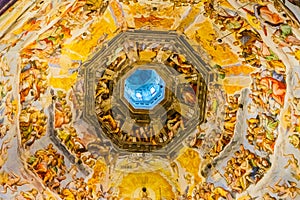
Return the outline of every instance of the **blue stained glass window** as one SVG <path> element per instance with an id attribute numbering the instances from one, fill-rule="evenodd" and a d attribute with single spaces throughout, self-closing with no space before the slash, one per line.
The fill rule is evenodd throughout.
<path id="1" fill-rule="evenodd" d="M 165 93 L 165 83 L 162 79 L 156 72 L 155 70 L 151 69 L 136 69 L 125 81 L 124 96 L 131 105 L 136 109 L 152 109 L 164 99 Z"/>

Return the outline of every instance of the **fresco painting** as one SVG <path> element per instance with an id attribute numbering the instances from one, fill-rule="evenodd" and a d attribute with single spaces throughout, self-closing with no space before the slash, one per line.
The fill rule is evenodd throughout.
<path id="1" fill-rule="evenodd" d="M 39 200 L 67 199 L 155 200 L 190 199 L 196 200 L 233 199 L 241 200 L 260 199 L 300 199 L 300 13 L 299 1 L 239 0 L 78 0 L 58 1 L 0 0 L 0 159 L 0 199 Z M 147 78 L 146 71 L 156 75 Z"/>

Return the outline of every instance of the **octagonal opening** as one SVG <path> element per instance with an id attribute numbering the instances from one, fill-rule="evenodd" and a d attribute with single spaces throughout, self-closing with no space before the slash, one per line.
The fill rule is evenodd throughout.
<path id="1" fill-rule="evenodd" d="M 147 110 L 153 109 L 157 105 L 164 99 L 165 95 L 165 83 L 162 78 L 158 75 L 156 71 L 152 69 L 137 69 L 125 80 L 124 91 L 124 96 L 129 103 L 136 109 L 149 109 Z"/>
<path id="2" fill-rule="evenodd" d="M 84 120 L 96 127 L 98 137 L 105 142 L 108 138 L 115 149 L 125 154 L 129 152 L 150 152 L 160 155 L 175 156 L 174 152 L 183 146 L 183 141 L 194 132 L 196 126 L 204 121 L 206 101 L 207 83 L 211 81 L 215 74 L 210 74 L 210 70 L 192 48 L 184 38 L 172 32 L 161 32 L 140 30 L 121 33 L 112 40 L 104 50 L 98 53 L 92 60 L 87 62 L 84 72 L 84 82 L 85 90 L 83 113 Z M 139 53 L 145 49 L 153 49 L 154 43 L 158 49 L 153 50 L 161 52 L 166 56 L 154 58 L 150 61 L 142 58 Z M 98 60 L 106 60 L 110 61 L 99 65 Z M 176 42 L 171 45 L 165 43 L 171 40 Z M 93 94 L 95 104 L 90 104 Z M 144 41 L 147 34 L 147 42 Z M 183 48 L 177 48 L 178 44 Z M 83 84 L 83 80 L 78 83 Z"/>

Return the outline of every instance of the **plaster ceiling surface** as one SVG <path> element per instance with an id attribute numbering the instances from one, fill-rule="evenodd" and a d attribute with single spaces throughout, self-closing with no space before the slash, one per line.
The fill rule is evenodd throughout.
<path id="1" fill-rule="evenodd" d="M 300 199 L 300 173 L 299 169 L 300 133 L 300 42 L 300 1 L 237 0 L 181 0 L 119 0 L 52 0 L 34 1 L 28 0 L 10 1 L 0 0 L 0 159 L 0 199 L 142 199 L 196 199 L 265 199 Z M 136 69 L 154 70 L 164 82 L 165 98 L 151 109 L 135 109 L 124 99 L 124 80 Z"/>

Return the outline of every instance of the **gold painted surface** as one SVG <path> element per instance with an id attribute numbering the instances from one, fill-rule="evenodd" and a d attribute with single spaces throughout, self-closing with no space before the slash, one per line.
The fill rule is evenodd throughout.
<path id="1" fill-rule="evenodd" d="M 226 66 L 222 68 L 225 70 L 226 77 L 229 76 L 238 76 L 240 75 L 247 76 L 249 75 L 258 69 L 253 67 L 252 67 L 248 65 L 236 65 L 232 66 Z"/>
<path id="2" fill-rule="evenodd" d="M 296 49 L 295 54 L 296 59 L 299 61 L 300 61 L 300 49 Z"/>
<path id="3" fill-rule="evenodd" d="M 186 32 L 186 35 L 190 38 L 194 39 L 197 43 L 203 47 L 211 57 L 213 62 L 220 65 L 227 65 L 234 64 L 238 62 L 238 57 L 231 49 L 229 45 L 222 43 L 224 44 L 219 44 L 215 41 L 218 39 L 218 33 L 214 30 L 212 25 L 210 21 L 209 20 L 205 20 L 204 22 L 197 24 L 191 29 Z"/>
<path id="4" fill-rule="evenodd" d="M 56 77 L 51 76 L 49 79 L 49 83 L 52 87 L 57 88 L 63 89 L 66 90 L 70 90 L 71 88 L 75 83 L 77 79 L 77 72 L 76 72 L 71 75 L 67 76 L 68 75 L 62 76 L 54 76 Z"/>
<path id="5" fill-rule="evenodd" d="M 139 29 L 145 27 L 154 27 L 159 28 L 170 29 L 170 26 L 171 28 L 174 22 L 174 19 L 162 18 L 158 16 L 153 15 L 147 16 L 143 16 L 143 15 L 140 17 L 136 17 L 134 18 L 135 28 Z"/>
<path id="6" fill-rule="evenodd" d="M 199 169 L 201 162 L 201 160 L 198 152 L 190 148 L 186 148 L 188 149 L 182 150 L 182 151 L 176 160 L 180 163 L 181 167 L 194 176 L 195 182 L 200 183 L 202 180 L 200 176 L 199 175 Z"/>
<path id="7" fill-rule="evenodd" d="M 68 44 L 64 44 L 62 50 L 62 54 L 68 55 L 71 59 L 76 60 L 80 60 L 85 61 L 97 45 L 101 44 L 105 38 L 105 40 L 107 40 L 111 38 L 115 35 L 118 28 L 118 27 L 113 18 L 110 11 L 106 10 L 103 16 L 103 17 L 97 19 L 97 17 L 95 20 L 88 29 L 89 33 L 86 38 L 79 37 L 75 39 L 75 40 Z"/>
<path id="8" fill-rule="evenodd" d="M 249 77 L 243 76 L 241 77 L 228 77 L 223 80 L 223 86 L 226 93 L 231 95 L 237 92 L 243 90 L 241 89 L 249 87 L 252 81 Z"/>
<path id="9" fill-rule="evenodd" d="M 200 8 L 200 4 L 196 6 L 192 6 L 189 12 L 185 18 L 184 18 L 176 29 L 180 32 L 184 32 L 185 29 L 195 20 L 198 15 L 200 11 L 199 6 Z"/>
<path id="10" fill-rule="evenodd" d="M 156 56 L 156 52 L 147 50 L 139 52 L 140 59 L 143 61 L 150 61 Z"/>
<path id="11" fill-rule="evenodd" d="M 105 163 L 105 161 L 98 159 L 100 160 L 97 160 L 95 165 L 93 169 L 93 174 L 91 178 L 89 178 L 88 182 L 88 186 L 94 191 L 98 190 L 97 189 L 97 185 L 102 184 L 106 181 L 105 180 L 107 172 L 107 167 Z"/>
<path id="12" fill-rule="evenodd" d="M 149 192 L 149 197 L 150 197 L 154 200 L 154 199 L 159 200 L 163 198 L 167 199 L 171 199 L 174 198 L 174 195 L 172 187 L 168 181 L 163 177 L 161 175 L 159 172 L 151 172 L 147 173 L 130 173 L 125 176 L 122 181 L 119 187 L 120 197 L 121 197 L 125 199 L 132 199 L 132 200 L 136 199 L 141 199 L 142 195 L 141 192 L 143 187 L 146 187 Z"/>

